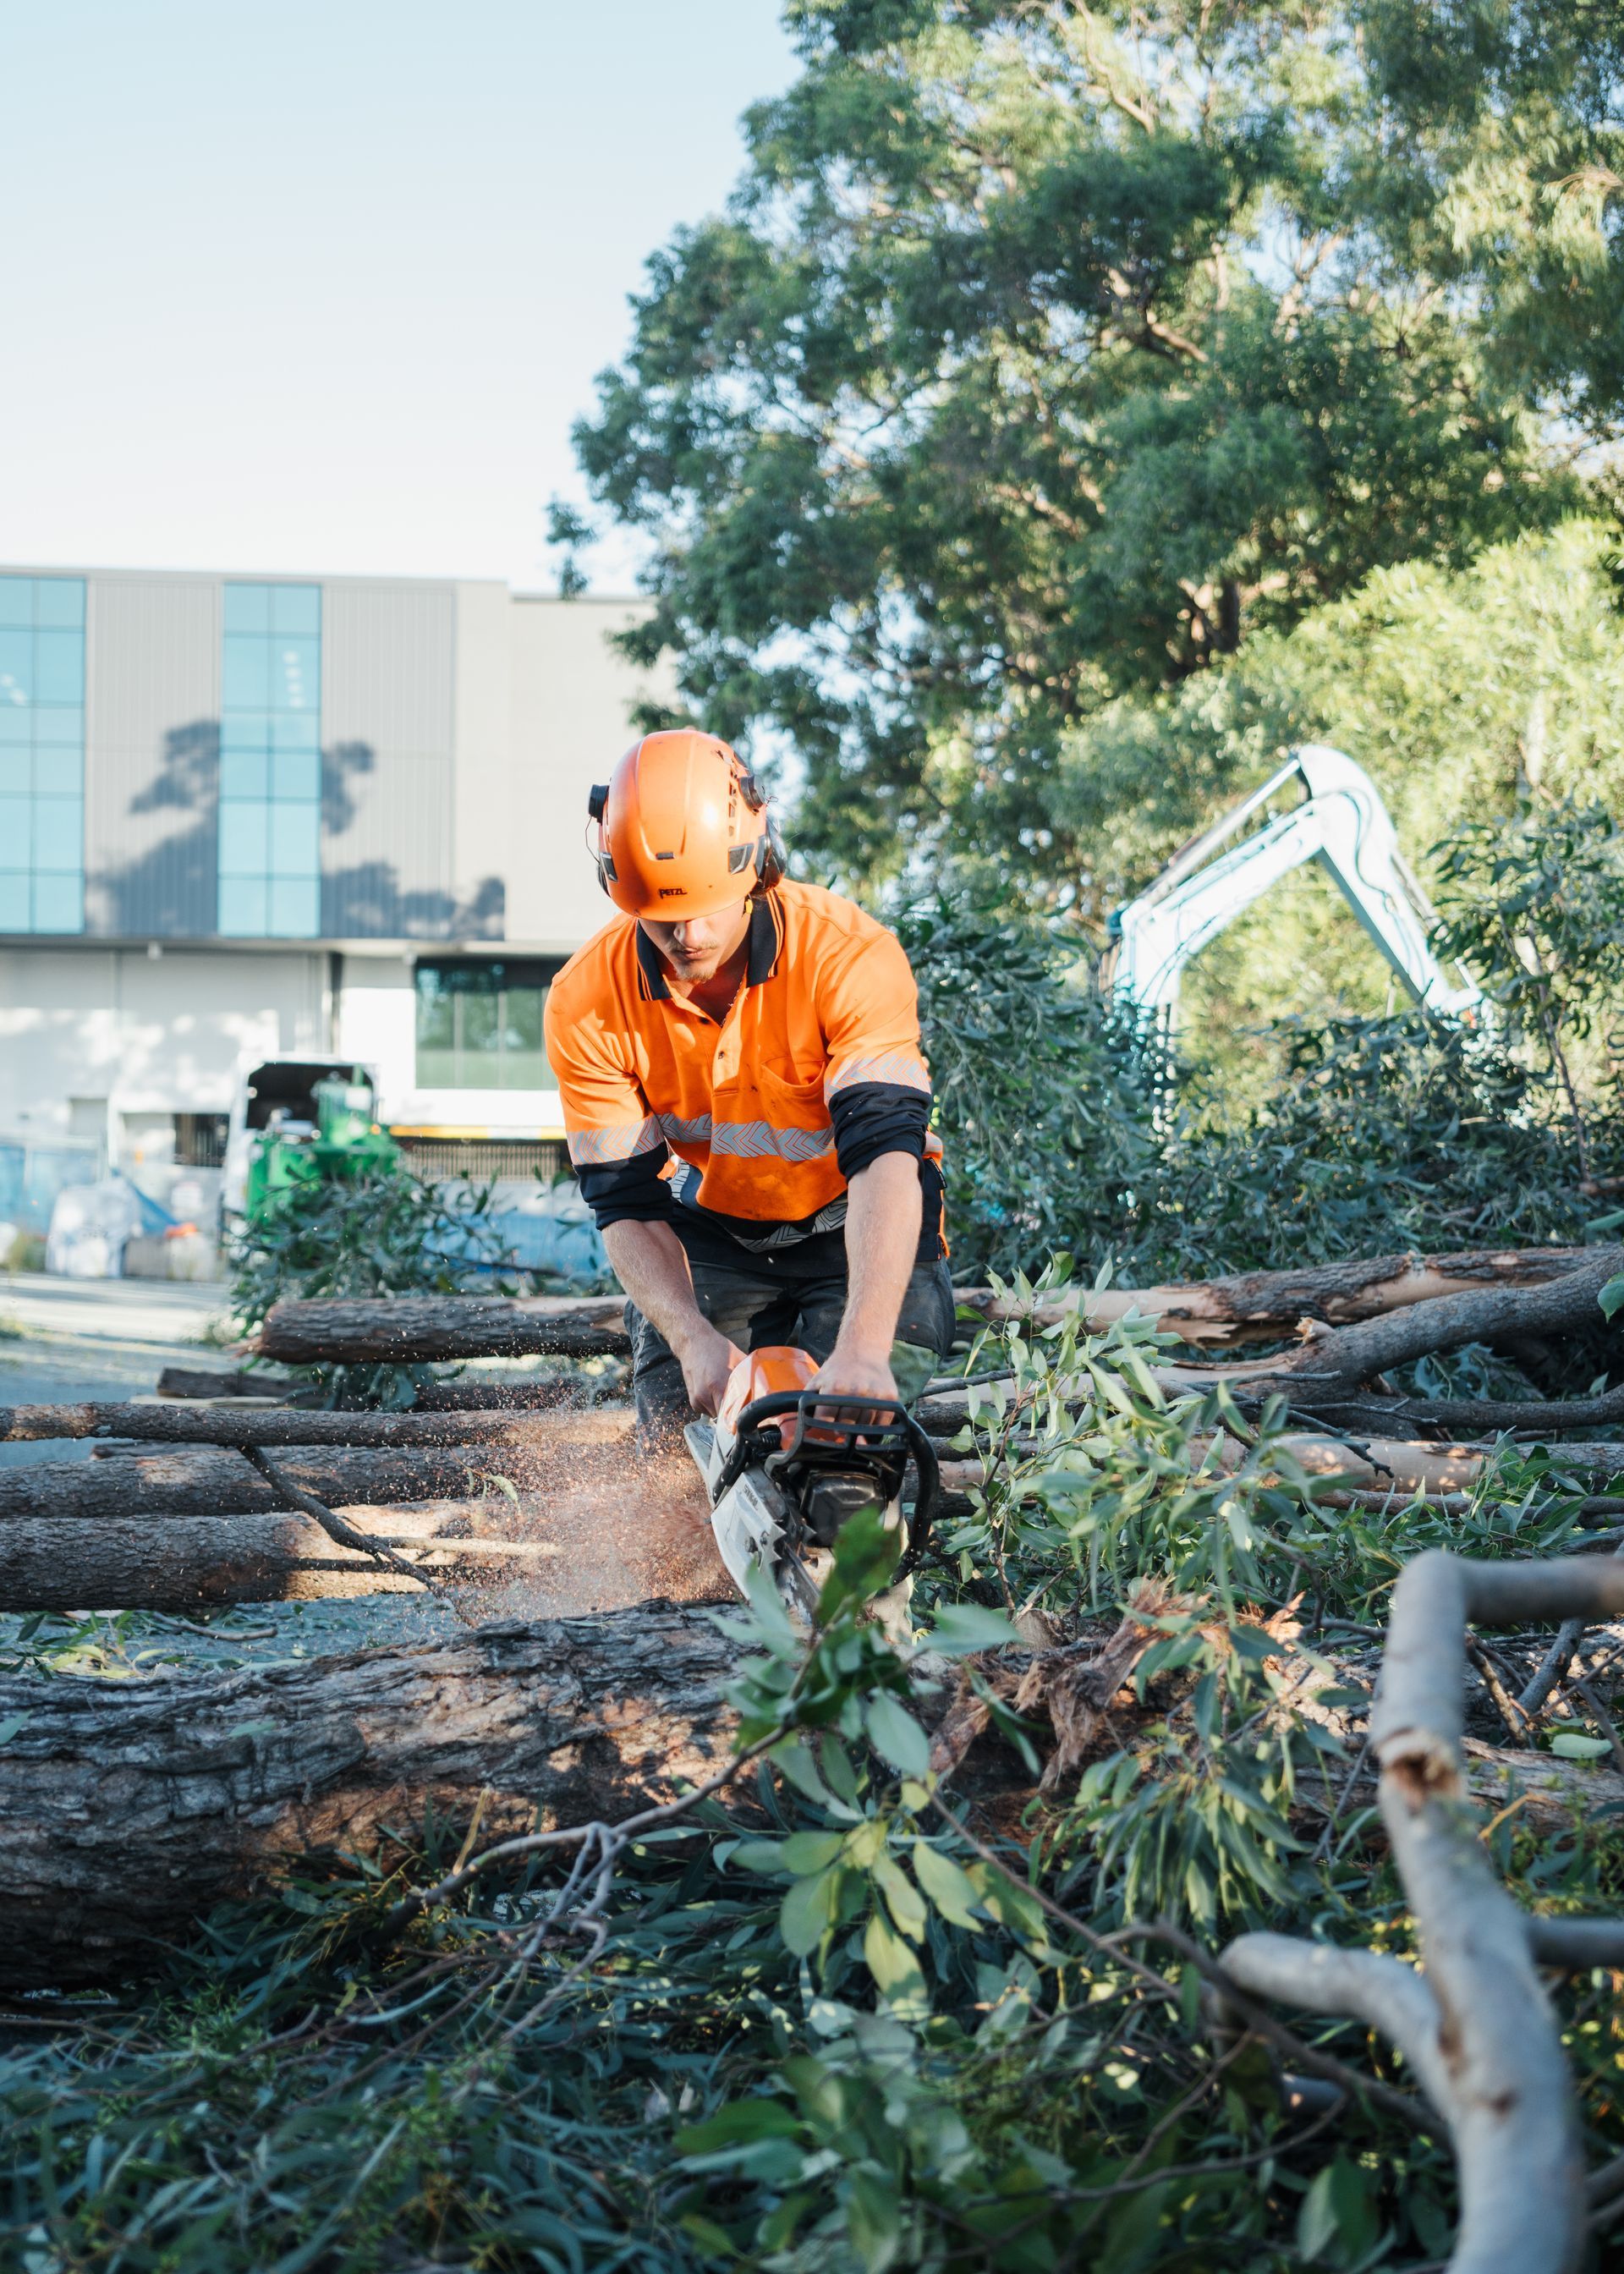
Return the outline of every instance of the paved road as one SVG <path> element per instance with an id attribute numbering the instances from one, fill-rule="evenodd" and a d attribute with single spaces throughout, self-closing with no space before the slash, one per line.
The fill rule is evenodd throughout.
<path id="1" fill-rule="evenodd" d="M 0 1404 L 65 1402 L 84 1399 L 124 1399 L 151 1395 L 164 1365 L 210 1363 L 215 1356 L 210 1344 L 226 1314 L 224 1284 L 181 1284 L 159 1282 L 78 1280 L 38 1274 L 0 1275 Z M 46 1459 L 89 1457 L 90 1445 L 80 1442 L 0 1444 L 0 1466 Z"/>

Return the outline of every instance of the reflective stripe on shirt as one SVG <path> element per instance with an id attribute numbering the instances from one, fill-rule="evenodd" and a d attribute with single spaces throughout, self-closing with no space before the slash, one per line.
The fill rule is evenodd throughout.
<path id="1" fill-rule="evenodd" d="M 892 1051 L 879 1055 L 850 1058 L 829 1070 L 823 1087 L 826 1101 L 855 1084 L 872 1084 L 901 1087 L 929 1092 L 931 1086 L 929 1074 L 921 1056 L 913 1051 Z"/>
<path id="2" fill-rule="evenodd" d="M 572 1162 L 578 1165 L 602 1165 L 629 1159 L 662 1143 L 664 1139 L 658 1118 L 650 1114 L 639 1122 L 572 1130 L 567 1141 Z"/>

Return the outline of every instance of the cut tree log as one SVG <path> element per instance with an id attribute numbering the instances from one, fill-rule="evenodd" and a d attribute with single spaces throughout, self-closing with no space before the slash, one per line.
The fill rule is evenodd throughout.
<path id="1" fill-rule="evenodd" d="M 0 1525 L 0 1614 L 144 1608 L 178 1612 L 209 1604 L 312 1600 L 413 1591 L 412 1579 L 329 1540 L 311 1519 L 295 1511 L 275 1513 L 105 1517 L 88 1523 L 75 1517 L 31 1517 Z M 347 1523 L 440 1577 L 472 1586 L 489 1586 L 564 1553 L 557 1544 L 475 1534 L 476 1524 L 492 1516 L 491 1503 L 446 1501 L 342 1509 Z"/>
<path id="2" fill-rule="evenodd" d="M 541 1442 L 599 1446 L 629 1439 L 633 1424 L 630 1408 L 609 1405 L 534 1415 L 447 1412 L 309 1412 L 286 1408 L 237 1406 L 237 1401 L 192 1406 L 154 1400 L 151 1403 L 94 1403 L 0 1407 L 0 1440 L 38 1442 L 102 1438 L 179 1444 L 409 1448 L 469 1444 L 523 1448 Z"/>
<path id="3" fill-rule="evenodd" d="M 0 1756 L 0 1808 L 8 1833 L 0 1848 L 0 1985 L 11 1989 L 102 1982 L 145 1962 L 217 1900 L 250 1894 L 292 1857 L 337 1850 L 387 1855 L 430 1811 L 439 1823 L 467 1821 L 483 1799 L 482 1831 L 492 1835 L 622 1813 L 708 1774 L 726 1757 L 733 1720 L 721 1696 L 738 1654 L 703 1611 L 657 1601 L 602 1617 L 485 1626 L 453 1643 L 177 1678 L 112 1683 L 64 1676 L 0 1678 L 0 1723 L 22 1719 Z"/>
<path id="4" fill-rule="evenodd" d="M 1432 1498 L 1467 1491 L 1478 1479 L 1493 1449 L 1488 1447 L 1361 1438 L 1354 1444 L 1335 1436 L 1291 1431 L 1276 1441 L 1280 1449 L 1312 1476 L 1331 1478 L 1360 1489 Z M 1191 1445 L 1192 1461 L 1199 1462 L 1210 1452 L 1220 1473 L 1238 1467 L 1249 1457 L 1248 1449 L 1234 1438 L 1195 1439 Z M 985 1481 L 984 1464 L 975 1460 L 940 1462 L 940 1479 L 944 1490 L 962 1495 Z M 1030 1486 L 1034 1494 L 1041 1479 L 1034 1474 Z M 1593 1454 L 1597 1448 L 1575 1449 Z M 1064 1468 L 1063 1455 L 1055 1465 Z"/>
<path id="5" fill-rule="evenodd" d="M 102 1457 L 34 1463 L 0 1470 L 0 1530 L 12 1518 L 92 1519 L 110 1517 L 140 1517 L 153 1522 L 173 1517 L 266 1513 L 279 1506 L 269 1486 L 235 1449 L 199 1445 L 136 1453 L 109 1448 Z M 411 1502 L 477 1493 L 482 1478 L 502 1472 L 501 1449 L 449 1445 L 413 1449 L 318 1449 L 289 1450 L 278 1464 L 294 1485 L 331 1506 Z"/>
<path id="6" fill-rule="evenodd" d="M 196 1400 L 220 1397 L 245 1397 L 285 1400 L 307 1387 L 295 1377 L 240 1369 L 223 1370 L 165 1367 L 159 1374 L 156 1387 L 159 1397 Z"/>
<path id="7" fill-rule="evenodd" d="M 426 1362 L 486 1356 L 550 1355 L 576 1358 L 627 1353 L 622 1298 L 511 1298 L 463 1296 L 440 1298 L 407 1297 L 365 1300 L 284 1300 L 273 1307 L 252 1343 L 259 1355 L 289 1363 Z"/>

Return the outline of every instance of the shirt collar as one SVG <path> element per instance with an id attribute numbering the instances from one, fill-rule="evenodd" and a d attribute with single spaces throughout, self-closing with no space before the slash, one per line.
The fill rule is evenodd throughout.
<path id="1" fill-rule="evenodd" d="M 752 905 L 748 930 L 745 987 L 755 987 L 771 978 L 776 970 L 782 945 L 782 925 L 775 893 L 762 894 Z M 664 964 L 657 948 L 639 922 L 634 922 L 635 944 L 643 998 L 658 1002 L 670 999 Z"/>

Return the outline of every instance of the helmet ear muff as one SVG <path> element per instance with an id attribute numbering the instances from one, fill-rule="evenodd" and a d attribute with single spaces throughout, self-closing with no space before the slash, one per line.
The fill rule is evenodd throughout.
<path id="1" fill-rule="evenodd" d="M 601 890 L 607 895 L 615 875 L 613 859 L 607 849 L 604 825 L 609 794 L 609 785 L 593 785 L 590 791 L 588 802 L 589 820 L 588 850 L 593 860 Z M 590 832 L 594 824 L 597 828 L 597 842 L 593 843 Z"/>
<path id="2" fill-rule="evenodd" d="M 761 893 L 772 890 L 784 877 L 787 857 L 785 843 L 776 821 L 769 812 L 765 815 L 763 834 L 758 856 L 757 889 Z"/>
<path id="3" fill-rule="evenodd" d="M 773 889 L 784 877 L 787 857 L 784 840 L 768 806 L 767 796 L 752 771 L 741 765 L 738 773 L 739 787 L 748 805 L 764 817 L 756 855 L 756 881 L 752 892 L 757 896 Z"/>

